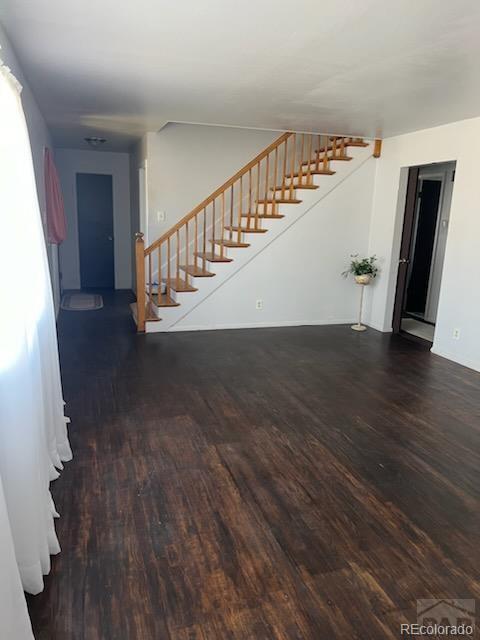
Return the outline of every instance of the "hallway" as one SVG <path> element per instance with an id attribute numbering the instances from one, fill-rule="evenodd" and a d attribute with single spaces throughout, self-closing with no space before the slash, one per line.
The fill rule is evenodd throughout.
<path id="1" fill-rule="evenodd" d="M 59 324 L 61 363 L 74 457 L 52 488 L 58 512 L 57 531 L 63 552 L 54 558 L 44 593 L 28 599 L 36 640 L 228 640 L 399 638 L 400 623 L 416 620 L 416 598 L 480 598 L 479 572 L 480 375 L 434 355 L 414 342 L 371 330 L 360 335 L 341 325 L 138 335 L 129 314 L 130 292 L 104 293 L 104 309 L 87 313 L 61 312 Z"/>

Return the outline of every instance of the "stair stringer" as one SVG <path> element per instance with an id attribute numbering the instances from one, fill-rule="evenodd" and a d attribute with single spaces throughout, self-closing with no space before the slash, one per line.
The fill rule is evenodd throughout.
<path id="1" fill-rule="evenodd" d="M 207 263 L 207 268 L 216 274 L 213 278 L 198 278 L 192 277 L 190 281 L 198 290 L 192 293 L 176 293 L 175 298 L 181 305 L 177 307 L 161 307 L 157 309 L 161 322 L 146 322 L 146 332 L 151 333 L 183 330 L 175 326 L 183 320 L 208 297 L 225 284 L 237 273 L 248 264 L 327 196 L 335 190 L 367 161 L 372 157 L 371 146 L 350 148 L 348 153 L 353 159 L 349 162 L 331 160 L 331 167 L 337 172 L 332 176 L 318 175 L 312 176 L 313 183 L 320 187 L 316 190 L 296 190 L 297 197 L 303 201 L 298 204 L 286 204 L 280 205 L 280 212 L 286 217 L 282 219 L 262 220 L 262 226 L 268 229 L 268 233 L 260 234 L 242 234 L 242 239 L 251 245 L 247 248 L 230 248 L 225 250 L 226 255 L 234 260 L 229 263 Z"/>

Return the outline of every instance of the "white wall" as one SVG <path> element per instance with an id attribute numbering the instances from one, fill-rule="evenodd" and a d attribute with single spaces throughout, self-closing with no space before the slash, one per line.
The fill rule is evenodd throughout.
<path id="1" fill-rule="evenodd" d="M 480 193 L 480 165 L 477 142 L 480 138 L 480 117 L 450 124 L 387 139 L 383 143 L 382 156 L 377 165 L 369 251 L 384 257 L 383 271 L 372 291 L 370 318 L 371 325 L 383 331 L 391 331 L 391 326 L 403 216 L 404 186 L 399 190 L 401 169 L 404 183 L 405 167 L 457 160 L 448 234 L 433 349 L 433 352 L 480 371 L 480 340 L 478 330 L 480 323 L 480 296 L 477 289 L 480 278 L 480 261 L 478 257 L 480 242 L 480 217 L 479 213 Z M 460 340 L 455 340 L 452 334 L 455 328 L 460 329 Z"/>
<path id="2" fill-rule="evenodd" d="M 113 176 L 114 251 L 115 271 L 115 289 L 130 289 L 132 281 L 131 226 L 130 213 L 129 166 L 129 157 L 127 153 L 121 153 L 68 149 L 56 149 L 55 154 L 57 167 L 61 182 L 64 197 L 67 222 L 67 238 L 60 248 L 60 261 L 62 277 L 62 285 L 64 289 L 81 289 L 78 232 L 78 225 L 76 187 L 76 173 L 86 173 L 108 174 Z"/>
<path id="3" fill-rule="evenodd" d="M 0 57 L 11 70 L 23 87 L 21 96 L 29 133 L 38 196 L 44 231 L 46 238 L 46 202 L 44 176 L 44 150 L 46 146 L 52 149 L 52 140 L 44 118 L 30 89 L 10 43 L 0 24 Z M 55 306 L 57 313 L 59 308 L 60 292 L 58 261 L 58 246 L 47 244 L 47 254 L 49 262 Z"/>
<path id="4" fill-rule="evenodd" d="M 160 236 L 265 148 L 274 140 L 280 136 L 279 132 L 199 125 L 176 124 L 170 123 L 159 132 L 147 134 L 144 151 L 147 161 L 148 203 L 148 222 L 146 232 L 146 239 L 149 244 Z M 166 215 L 165 221 L 159 222 L 157 218 L 157 211 L 163 211 Z"/>
<path id="5" fill-rule="evenodd" d="M 175 330 L 313 324 L 351 323 L 356 319 L 359 297 L 359 288 L 350 277 L 347 281 L 340 275 L 347 267 L 351 253 L 366 253 L 368 246 L 374 175 L 376 161 L 371 157 L 356 169 L 340 184 L 271 244 L 175 325 Z M 256 310 L 256 300 L 263 300 L 263 310 Z M 320 179 L 329 182 L 328 176 Z M 214 272 L 216 265 L 209 265 Z"/>

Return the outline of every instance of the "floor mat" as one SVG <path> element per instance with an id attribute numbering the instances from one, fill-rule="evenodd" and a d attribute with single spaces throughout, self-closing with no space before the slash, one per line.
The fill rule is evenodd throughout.
<path id="1" fill-rule="evenodd" d="M 103 306 L 103 300 L 102 296 L 98 294 L 80 293 L 76 293 L 72 294 L 66 294 L 62 297 L 61 308 L 68 311 L 87 311 L 101 309 Z"/>

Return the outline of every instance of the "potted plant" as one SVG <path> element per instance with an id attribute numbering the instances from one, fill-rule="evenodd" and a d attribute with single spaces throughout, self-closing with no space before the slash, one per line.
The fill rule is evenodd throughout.
<path id="1" fill-rule="evenodd" d="M 350 273 L 354 275 L 355 280 L 357 284 L 366 285 L 370 284 L 371 280 L 375 278 L 378 272 L 378 268 L 376 265 L 377 258 L 375 255 L 359 259 L 357 253 L 351 256 L 352 259 L 348 268 L 341 274 L 346 278 Z"/>
<path id="2" fill-rule="evenodd" d="M 351 328 L 356 331 L 365 331 L 367 327 L 361 323 L 362 313 L 364 286 L 369 284 L 376 276 L 378 272 L 378 268 L 376 264 L 377 258 L 375 255 L 359 259 L 357 253 L 351 256 L 352 259 L 349 266 L 342 274 L 346 278 L 350 273 L 354 275 L 355 280 L 357 284 L 362 285 L 361 289 L 359 315 L 358 323 L 354 324 Z"/>

